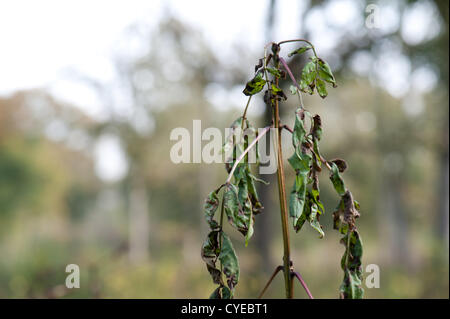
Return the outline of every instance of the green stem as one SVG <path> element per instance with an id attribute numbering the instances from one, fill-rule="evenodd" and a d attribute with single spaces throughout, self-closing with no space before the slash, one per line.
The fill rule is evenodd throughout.
<path id="1" fill-rule="evenodd" d="M 244 123 L 246 119 L 246 116 L 247 110 L 249 106 L 252 96 L 253 95 L 249 96 L 244 112 L 242 116 L 242 121 L 241 130 L 245 129 L 244 128 Z"/>

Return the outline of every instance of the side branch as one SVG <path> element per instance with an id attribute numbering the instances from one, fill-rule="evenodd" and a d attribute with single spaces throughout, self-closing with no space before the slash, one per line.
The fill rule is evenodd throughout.
<path id="1" fill-rule="evenodd" d="M 226 181 L 226 184 L 230 183 L 231 179 L 236 168 L 239 163 L 249 151 L 258 141 L 260 139 L 274 126 L 270 125 L 272 126 L 267 126 L 250 144 L 239 157 L 235 162 L 232 168 Z"/>
<path id="2" fill-rule="evenodd" d="M 264 294 L 277 274 L 282 270 L 283 270 L 283 266 L 279 265 L 275 270 L 271 277 L 270 278 L 262 291 L 258 297 L 258 299 L 261 299 Z"/>
<path id="3" fill-rule="evenodd" d="M 283 65 L 292 81 L 299 91 L 303 91 L 300 88 L 300 87 L 296 81 L 294 76 L 293 76 L 292 72 L 288 66 L 285 60 L 281 57 L 279 57 L 280 61 Z"/>
<path id="4" fill-rule="evenodd" d="M 299 273 L 294 271 L 295 272 L 291 272 L 291 276 L 295 276 L 299 281 L 305 290 L 310 299 L 314 299 L 314 298 L 308 288 L 305 282 Z"/>

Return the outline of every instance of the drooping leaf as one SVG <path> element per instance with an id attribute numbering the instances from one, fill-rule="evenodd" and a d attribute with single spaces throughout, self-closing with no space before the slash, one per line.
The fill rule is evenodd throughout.
<path id="1" fill-rule="evenodd" d="M 333 215 L 333 228 L 337 230 L 342 234 L 346 234 L 347 230 L 348 230 L 348 226 L 347 224 L 343 222 L 344 207 L 344 203 L 342 199 L 341 199 L 335 210 L 332 215 Z"/>
<path id="2" fill-rule="evenodd" d="M 293 169 L 297 172 L 301 173 L 302 174 L 306 174 L 309 172 L 310 168 L 311 159 L 311 155 L 306 153 L 299 153 L 301 154 L 294 153 L 288 160 L 288 161 Z"/>
<path id="3" fill-rule="evenodd" d="M 301 54 L 307 51 L 312 48 L 310 45 L 306 45 L 306 46 L 300 48 L 288 54 L 288 57 L 292 57 L 292 56 L 297 54 Z"/>
<path id="4" fill-rule="evenodd" d="M 271 48 L 272 52 L 272 53 L 274 57 L 277 56 L 280 51 L 280 45 L 279 45 L 275 43 L 273 43 Z"/>
<path id="5" fill-rule="evenodd" d="M 282 76 L 282 72 L 279 70 L 274 68 L 268 67 L 266 67 L 266 70 L 271 74 L 277 78 L 283 77 Z"/>
<path id="6" fill-rule="evenodd" d="M 317 205 L 313 202 L 311 193 L 308 190 L 306 194 L 305 204 L 301 215 L 294 227 L 295 231 L 299 232 L 306 221 L 308 221 L 311 227 L 319 233 L 319 237 L 322 238 L 324 237 L 324 233 L 318 219 L 318 209 Z"/>
<path id="7" fill-rule="evenodd" d="M 346 170 L 347 166 L 347 162 L 346 164 L 345 160 L 341 159 L 334 159 L 330 161 L 333 162 L 337 166 L 340 173 L 342 173 Z"/>
<path id="8" fill-rule="evenodd" d="M 272 96 L 278 99 L 279 100 L 286 100 L 287 98 L 287 97 L 284 93 L 282 89 L 278 87 L 274 84 L 272 84 L 271 88 L 271 92 Z"/>
<path id="9" fill-rule="evenodd" d="M 296 86 L 292 85 L 290 85 L 290 93 L 293 95 L 297 94 L 297 92 L 298 88 Z"/>
<path id="10" fill-rule="evenodd" d="M 318 78 L 316 80 L 316 89 L 318 93 L 321 98 L 325 98 L 328 94 L 326 87 L 325 82 Z"/>
<path id="11" fill-rule="evenodd" d="M 219 205 L 219 199 L 217 195 L 217 191 L 215 190 L 210 193 L 206 199 L 204 204 L 204 208 L 206 220 L 211 230 L 217 230 L 220 228 L 218 223 L 217 222 L 214 218 L 215 213 Z"/>
<path id="12" fill-rule="evenodd" d="M 359 234 L 357 230 L 348 230 L 346 235 L 341 239 L 341 243 L 345 245 L 346 249 L 341 261 L 341 266 L 344 271 L 344 278 L 340 288 L 340 292 L 341 298 L 348 299 L 360 299 L 363 297 L 364 291 L 362 287 L 362 262 L 361 262 L 363 251 L 363 245 Z"/>
<path id="13" fill-rule="evenodd" d="M 317 205 L 319 214 L 323 214 L 325 213 L 325 209 L 323 204 L 320 200 L 320 194 L 319 183 L 317 175 L 316 174 L 313 178 L 313 183 L 311 189 L 311 199 L 313 202 L 313 203 Z"/>
<path id="14" fill-rule="evenodd" d="M 255 182 L 257 181 L 262 182 L 267 184 L 266 182 L 260 179 L 259 179 L 250 173 L 248 173 L 247 176 L 247 182 L 249 195 L 252 205 L 252 209 L 254 214 L 256 214 L 260 213 L 263 208 L 258 196 L 256 187 Z"/>
<path id="15" fill-rule="evenodd" d="M 253 179 L 250 175 L 248 163 L 240 162 L 237 167 L 234 174 L 235 180 L 235 184 L 237 188 L 238 206 L 239 210 L 235 215 L 235 220 L 230 220 L 231 224 L 237 228 L 245 237 L 246 241 L 246 246 L 248 245 L 248 241 L 251 237 L 253 233 L 253 222 L 254 224 L 253 215 L 255 213 L 259 213 L 262 207 L 257 194 Z"/>
<path id="16" fill-rule="evenodd" d="M 245 90 L 244 88 L 243 92 L 246 96 L 250 96 L 255 94 L 261 91 L 265 85 L 266 81 L 263 77 L 263 73 L 262 72 L 258 72 L 253 79 L 247 82 L 246 85 Z"/>
<path id="17" fill-rule="evenodd" d="M 346 191 L 343 179 L 342 178 L 339 173 L 339 170 L 336 164 L 331 162 L 331 166 L 332 170 L 330 176 L 330 178 L 335 189 L 337 193 L 341 196 L 343 196 L 344 195 Z"/>
<path id="18" fill-rule="evenodd" d="M 289 214 L 293 219 L 293 225 L 295 226 L 303 212 L 306 199 L 306 192 L 307 174 L 297 174 L 295 180 L 292 190 L 290 194 L 289 203 Z"/>
<path id="19" fill-rule="evenodd" d="M 317 205 L 311 201 L 310 215 L 308 217 L 309 222 L 312 228 L 316 230 L 319 234 L 319 238 L 323 238 L 324 237 L 324 233 L 320 224 L 317 217 L 318 209 Z"/>
<path id="20" fill-rule="evenodd" d="M 208 235 L 202 247 L 201 252 L 202 259 L 205 261 L 207 268 L 215 284 L 223 284 L 222 279 L 221 271 L 216 267 L 216 261 L 218 257 L 220 252 L 219 241 L 220 231 L 211 231 Z"/>
<path id="21" fill-rule="evenodd" d="M 336 83 L 335 79 L 333 75 L 330 67 L 328 63 L 323 60 L 319 58 L 320 59 L 317 59 L 319 74 L 320 78 L 329 83 L 330 83 L 335 87 L 337 86 Z"/>
<path id="22" fill-rule="evenodd" d="M 298 149 L 305 140 L 306 131 L 304 127 L 303 121 L 304 117 L 304 111 L 301 109 L 297 109 L 295 113 L 295 120 L 292 137 L 292 142 L 294 149 Z"/>
<path id="23" fill-rule="evenodd" d="M 227 284 L 231 291 L 238 284 L 239 278 L 239 265 L 237 257 L 230 239 L 226 234 L 222 232 L 222 248 L 219 257 L 221 263 L 223 268 L 223 272 L 227 279 Z"/>
<path id="24" fill-rule="evenodd" d="M 307 93 L 311 95 L 313 94 L 313 90 L 312 89 L 305 80 L 301 79 L 299 83 L 299 86 L 302 92 Z"/>
<path id="25" fill-rule="evenodd" d="M 356 273 L 346 270 L 344 274 L 344 278 L 342 283 L 340 287 L 340 295 L 341 299 L 362 299 L 364 295 L 364 290 L 362 287 L 362 280 L 358 277 Z"/>
<path id="26" fill-rule="evenodd" d="M 219 287 L 215 289 L 213 293 L 210 295 L 209 299 L 231 299 L 233 298 L 233 294 L 231 290 L 228 287 L 224 286 L 219 286 Z"/>
<path id="27" fill-rule="evenodd" d="M 314 114 L 313 120 L 312 133 L 314 138 L 320 141 L 320 140 L 322 136 L 322 123 L 321 118 L 317 113 L 315 116 Z"/>
<path id="28" fill-rule="evenodd" d="M 344 206 L 344 213 L 343 218 L 344 222 L 348 224 L 349 225 L 349 229 L 352 230 L 355 228 L 355 219 L 359 217 L 360 216 L 355 206 L 355 201 L 354 203 L 353 197 L 350 191 L 348 189 L 342 197 L 342 199 Z"/>
<path id="29" fill-rule="evenodd" d="M 229 223 L 245 236 L 247 234 L 248 228 L 246 217 L 240 204 L 239 199 L 239 192 L 237 187 L 233 184 L 227 184 L 225 188 L 224 199 L 224 209 L 227 216 Z"/>
<path id="30" fill-rule="evenodd" d="M 259 64 L 255 65 L 255 74 L 263 65 L 264 58 L 260 58 L 258 61 L 258 63 Z"/>
<path id="31" fill-rule="evenodd" d="M 305 85 L 311 86 L 314 82 L 315 79 L 317 75 L 316 70 L 316 63 L 312 62 L 314 61 L 309 61 L 304 67 L 302 71 L 302 75 L 301 76 L 302 80 L 307 84 Z"/>

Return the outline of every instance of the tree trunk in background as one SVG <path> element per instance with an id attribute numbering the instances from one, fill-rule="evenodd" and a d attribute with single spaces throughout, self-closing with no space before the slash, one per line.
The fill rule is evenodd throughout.
<path id="1" fill-rule="evenodd" d="M 449 25 L 449 1 L 435 1 L 436 4 L 441 16 L 444 20 L 442 33 L 438 43 L 438 50 L 433 51 L 438 57 L 442 70 L 447 70 L 441 74 L 442 83 L 442 87 L 445 89 L 447 93 L 443 102 L 443 107 L 444 111 L 442 116 L 445 120 L 442 130 L 442 143 L 440 151 L 439 175 L 437 195 L 439 196 L 438 201 L 438 217 L 436 223 L 436 227 L 438 235 L 446 247 L 446 251 L 448 255 L 449 239 L 449 154 L 449 114 L 448 91 L 449 79 L 448 72 L 449 68 L 448 61 Z"/>
<path id="2" fill-rule="evenodd" d="M 133 263 L 142 263 L 148 261 L 149 257 L 149 209 L 145 184 L 142 178 L 134 175 L 131 182 L 129 205 L 129 260 Z"/>
<path id="3" fill-rule="evenodd" d="M 263 179 L 270 183 L 269 185 L 259 185 L 258 194 L 259 192 L 261 201 L 264 206 L 263 212 L 259 215 L 255 224 L 255 243 L 263 270 L 268 273 L 273 271 L 274 265 L 271 264 L 271 260 L 270 245 L 272 241 L 272 231 L 274 207 L 270 194 L 274 191 L 276 184 L 275 174 L 267 175 L 261 176 Z M 270 0 L 268 10 L 266 32 L 266 36 L 265 43 L 272 41 L 273 26 L 275 11 L 275 0 Z M 266 105 L 263 121 L 265 126 L 272 121 L 272 108 Z M 269 131 L 266 136 L 266 140 L 271 144 L 272 138 Z M 271 149 L 266 146 L 267 151 Z M 280 264 L 282 261 L 280 258 Z"/>
<path id="4" fill-rule="evenodd" d="M 409 265 L 410 257 L 408 238 L 408 219 L 406 215 L 405 208 L 401 194 L 402 178 L 399 173 L 385 173 L 382 183 L 382 192 L 381 190 L 382 197 L 381 201 L 383 205 L 382 209 L 385 213 L 386 217 L 384 224 L 388 226 L 388 241 L 391 261 L 396 264 Z"/>
<path id="5" fill-rule="evenodd" d="M 448 103 L 446 106 L 447 109 L 446 114 L 446 125 L 443 131 L 443 142 L 442 149 L 440 153 L 439 165 L 438 188 L 437 192 L 438 196 L 438 205 L 437 230 L 439 238 L 448 250 L 449 244 L 449 174 L 449 151 L 448 128 Z"/>
<path id="6" fill-rule="evenodd" d="M 449 240 L 449 185 L 449 153 L 447 147 L 447 152 L 442 156 L 441 163 L 440 187 L 440 202 L 438 224 L 439 222 L 438 228 L 440 237 L 446 246 L 448 254 Z"/>

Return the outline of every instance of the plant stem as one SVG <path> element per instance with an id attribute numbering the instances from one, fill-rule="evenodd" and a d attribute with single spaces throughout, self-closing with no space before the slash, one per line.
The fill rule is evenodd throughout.
<path id="1" fill-rule="evenodd" d="M 283 270 L 283 266 L 277 266 L 277 267 L 271 276 L 266 285 L 263 289 L 259 296 L 258 295 L 258 299 L 261 299 L 264 294 L 279 271 Z"/>
<path id="2" fill-rule="evenodd" d="M 286 298 L 291 299 L 293 298 L 293 287 L 290 272 L 291 274 L 290 246 L 289 235 L 288 216 L 286 200 L 285 185 L 285 180 L 283 162 L 281 139 L 281 135 L 282 127 L 280 127 L 279 108 L 279 104 L 277 99 L 275 99 L 274 116 L 274 124 L 276 129 L 277 135 L 277 175 L 279 194 L 280 209 L 282 226 L 284 252 L 283 261 L 283 267 L 285 282 L 285 286 Z M 278 77 L 275 80 L 275 84 L 278 88 Z"/>
<path id="3" fill-rule="evenodd" d="M 292 40 L 287 40 L 279 42 L 279 43 L 277 44 L 281 46 L 282 44 L 294 42 L 304 42 L 308 44 L 311 48 L 312 49 L 315 56 L 317 57 L 317 54 L 314 47 L 310 41 L 303 39 L 290 39 Z"/>
<path id="4" fill-rule="evenodd" d="M 294 277 L 295 276 L 299 281 L 305 290 L 307 294 L 310 299 L 314 299 L 314 298 L 308 288 L 305 282 L 301 276 L 298 272 L 292 272 L 292 277 Z"/>
<path id="5" fill-rule="evenodd" d="M 253 95 L 249 96 L 244 112 L 242 118 L 242 122 L 241 129 L 243 130 L 244 123 L 246 119 L 246 116 L 247 110 L 249 106 L 252 96 Z"/>
<path id="6" fill-rule="evenodd" d="M 284 67 L 288 73 L 288 74 L 292 81 L 299 91 L 301 91 L 300 87 L 295 79 L 295 78 L 292 73 L 292 72 L 285 61 L 281 56 L 280 58 L 279 58 Z"/>
<path id="7" fill-rule="evenodd" d="M 272 126 L 267 126 L 252 142 L 244 151 L 235 162 L 230 172 L 226 181 L 226 184 L 230 183 L 231 179 L 236 168 L 239 163 L 253 146 L 258 142 L 258 140 L 262 138 L 269 130 Z"/>

